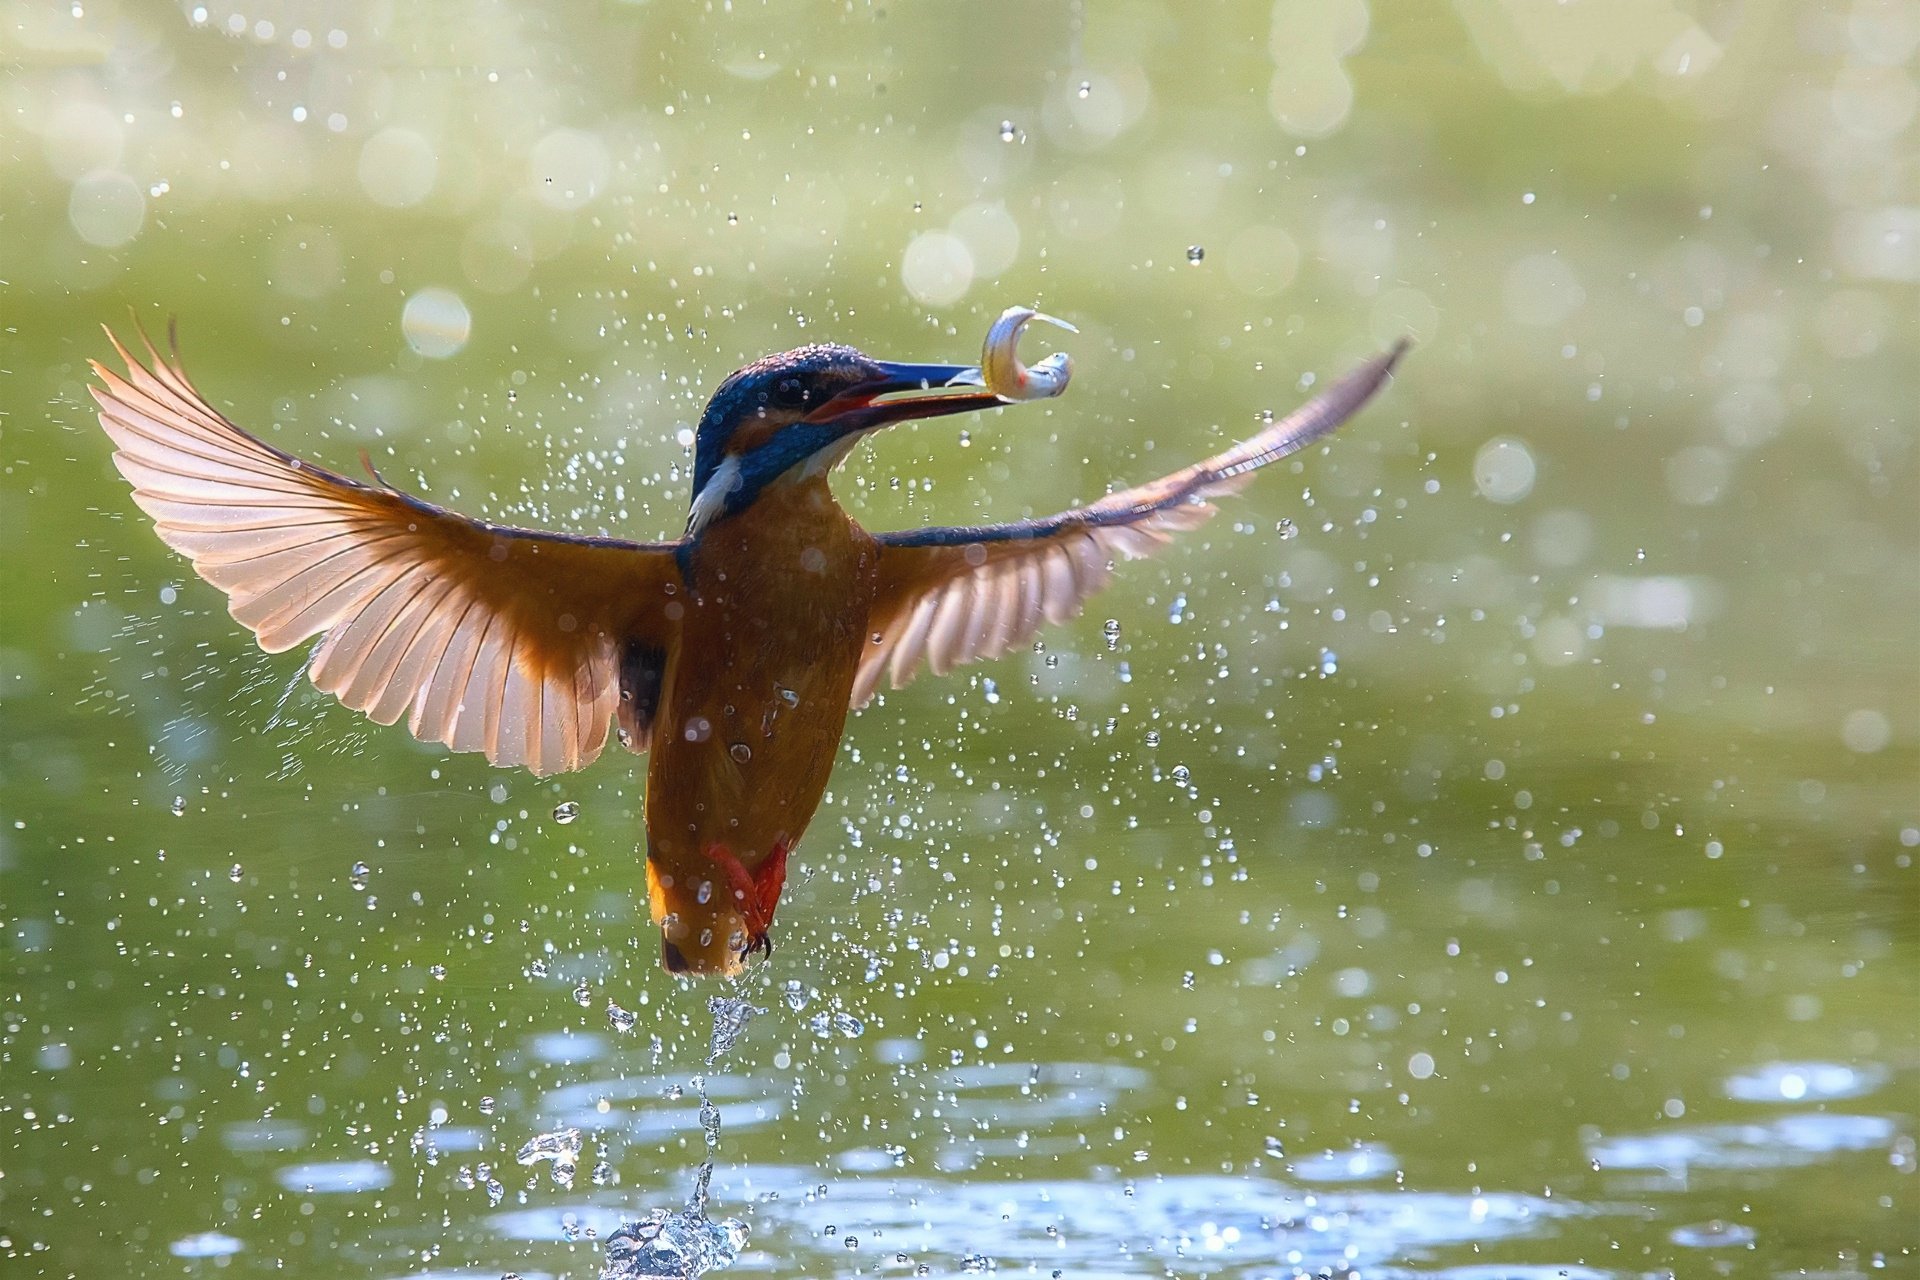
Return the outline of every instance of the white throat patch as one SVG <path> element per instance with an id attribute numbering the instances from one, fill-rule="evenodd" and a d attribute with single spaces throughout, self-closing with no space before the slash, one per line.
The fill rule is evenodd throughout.
<path id="1" fill-rule="evenodd" d="M 727 500 L 743 483 L 739 458 L 731 455 L 720 464 L 691 503 L 685 536 L 690 538 L 697 535 L 724 512 Z"/>

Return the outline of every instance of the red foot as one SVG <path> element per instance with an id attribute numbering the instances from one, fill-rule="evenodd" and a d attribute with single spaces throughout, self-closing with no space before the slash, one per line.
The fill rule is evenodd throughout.
<path id="1" fill-rule="evenodd" d="M 758 951 L 770 956 L 772 951 L 769 931 L 773 916 L 784 886 L 790 841 L 783 839 L 777 841 L 762 864 L 751 872 L 724 845 L 714 844 L 705 849 L 705 856 L 722 870 L 738 903 L 748 931 L 748 941 L 743 954 L 751 954 Z"/>

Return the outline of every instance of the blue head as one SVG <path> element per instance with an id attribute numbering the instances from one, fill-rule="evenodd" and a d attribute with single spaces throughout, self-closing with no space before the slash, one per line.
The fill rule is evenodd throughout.
<path id="1" fill-rule="evenodd" d="M 962 376 L 978 377 L 978 370 L 967 366 L 882 363 L 844 345 L 820 344 L 765 357 L 734 372 L 719 387 L 707 405 L 696 434 L 693 491 L 687 533 L 692 538 L 717 521 L 744 511 L 771 485 L 828 471 L 867 433 L 896 422 L 984 408 L 1002 403 L 980 385 L 949 385 Z"/>

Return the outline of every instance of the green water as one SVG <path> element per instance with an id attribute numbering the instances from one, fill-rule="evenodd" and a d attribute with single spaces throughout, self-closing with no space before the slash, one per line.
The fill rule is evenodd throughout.
<path id="1" fill-rule="evenodd" d="M 315 5 L 283 0 L 247 10 L 15 3 L 0 26 L 0 546 L 0 1257 L 5 1275 L 597 1276 L 614 1227 L 687 1198 L 703 1145 L 694 1102 L 713 994 L 658 973 L 638 861 L 640 768 L 623 754 L 545 784 L 366 725 L 295 683 L 301 656 L 264 657 L 132 507 L 83 392 L 101 321 L 178 316 L 189 369 L 215 402 L 283 447 L 347 468 L 364 447 L 390 481 L 489 517 L 650 538 L 680 528 L 689 456 L 676 438 L 726 371 L 759 353 L 832 337 L 896 360 L 967 360 L 1002 307 L 1032 301 L 1077 323 L 1075 384 L 1063 401 L 891 431 L 841 474 L 842 499 L 875 528 L 1040 514 L 1198 458 L 1405 332 L 1419 341 L 1389 392 L 1325 447 L 1284 464 L 1033 652 L 916 684 L 857 716 L 781 908 L 775 954 L 735 990 L 767 1011 L 707 1082 L 724 1122 L 712 1207 L 752 1229 L 736 1269 L 761 1274 L 1679 1276 L 1920 1274 L 1914 1113 L 1920 1109 L 1920 530 L 1914 412 L 1920 354 L 1920 223 L 1912 188 L 1919 6 L 1528 3 L 1039 6 Z M 571 1188 L 513 1156 L 534 1134 L 574 1126 L 584 1145 Z"/>

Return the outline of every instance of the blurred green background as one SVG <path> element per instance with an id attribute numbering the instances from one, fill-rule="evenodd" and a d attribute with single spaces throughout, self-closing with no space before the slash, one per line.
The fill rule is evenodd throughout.
<path id="1" fill-rule="evenodd" d="M 178 320 L 188 368 L 217 404 L 282 447 L 346 468 L 364 447 L 390 480 L 476 515 L 647 538 L 677 532 L 687 498 L 685 432 L 724 373 L 762 352 L 833 338 L 893 359 L 966 360 L 1003 306 L 1034 302 L 1077 323 L 1075 386 L 1057 403 L 891 431 L 842 473 L 841 498 L 875 528 L 1040 514 L 1199 458 L 1403 333 L 1418 341 L 1392 389 L 1329 444 L 1272 471 L 1203 532 L 1138 566 L 1040 651 L 919 683 L 858 716 L 781 912 L 778 953 L 739 987 L 766 1010 L 712 1087 L 726 1122 L 714 1206 L 753 1227 L 740 1269 L 775 1275 L 961 1273 L 1510 1276 L 1920 1274 L 1914 1114 L 1920 1107 L 1920 524 L 1914 430 L 1920 347 L 1919 4 L 1504 0 L 1439 3 L 320 3 L 219 5 L 0 2 L 0 533 L 11 556 L 0 612 L 0 1245 L 8 1275 L 594 1276 L 615 1222 L 684 1198 L 701 1145 L 688 1083 L 705 1050 L 708 994 L 657 973 L 637 854 L 640 763 L 620 754 L 546 784 L 366 726 L 298 683 L 299 655 L 265 658 L 132 507 L 83 392 L 102 322 Z M 512 1159 L 534 1133 L 573 1124 L 587 1145 L 572 1188 Z"/>

